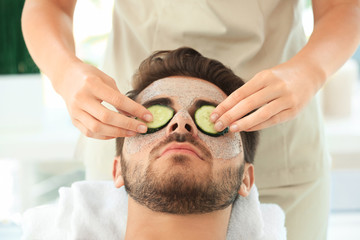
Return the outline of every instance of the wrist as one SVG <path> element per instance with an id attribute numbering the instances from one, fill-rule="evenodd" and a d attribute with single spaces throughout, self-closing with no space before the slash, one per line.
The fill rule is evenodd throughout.
<path id="1" fill-rule="evenodd" d="M 72 69 L 76 68 L 75 66 L 82 63 L 82 62 L 76 55 L 72 53 L 68 53 L 64 52 L 61 56 L 58 57 L 53 69 L 55 70 L 51 72 L 49 76 L 48 76 L 56 92 L 61 95 L 61 89 L 65 80 L 67 79 L 67 77 L 72 70 Z"/>
<path id="2" fill-rule="evenodd" d="M 317 92 L 324 84 L 328 76 L 327 75 L 325 70 L 323 69 L 322 64 L 309 57 L 299 56 L 295 56 L 286 63 L 291 64 L 292 68 L 296 68 L 300 73 L 300 74 L 304 80 L 308 80 L 309 82 L 308 83 L 313 86 L 313 89 Z"/>

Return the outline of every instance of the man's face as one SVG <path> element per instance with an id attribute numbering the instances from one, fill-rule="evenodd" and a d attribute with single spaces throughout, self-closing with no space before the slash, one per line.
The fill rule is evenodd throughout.
<path id="1" fill-rule="evenodd" d="M 197 109 L 205 104 L 217 105 L 227 97 L 221 89 L 209 82 L 200 79 L 185 77 L 171 77 L 158 80 L 147 87 L 138 96 L 136 101 L 147 107 L 157 104 L 167 105 L 175 110 L 175 114 L 166 127 L 154 133 L 125 138 L 121 161 L 121 171 L 115 163 L 116 172 L 123 177 L 126 189 L 131 197 L 139 203 L 155 211 L 181 214 L 210 212 L 216 210 L 222 209 L 230 205 L 236 198 L 242 182 L 244 169 L 248 170 L 248 163 L 245 167 L 241 138 L 239 133 L 228 133 L 219 137 L 210 136 L 198 130 L 194 121 L 194 114 Z"/>

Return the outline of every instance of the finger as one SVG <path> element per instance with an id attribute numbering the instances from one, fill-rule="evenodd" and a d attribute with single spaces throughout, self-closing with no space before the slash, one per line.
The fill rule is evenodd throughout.
<path id="1" fill-rule="evenodd" d="M 110 125 L 115 127 L 141 133 L 146 133 L 147 129 L 147 128 L 146 124 L 138 120 L 128 117 L 125 116 L 121 114 L 110 110 L 95 100 L 87 100 L 85 105 L 82 102 L 82 108 L 88 113 L 104 124 Z"/>
<path id="2" fill-rule="evenodd" d="M 90 137 L 94 138 L 105 137 L 109 138 L 135 136 L 136 132 L 135 132 L 120 128 L 105 124 L 99 121 L 95 118 L 83 110 L 82 113 L 76 115 L 78 116 L 73 120 L 79 121 L 78 122 L 82 125 L 81 129 L 84 135 Z"/>
<path id="3" fill-rule="evenodd" d="M 286 109 L 290 109 L 290 104 L 284 99 L 277 99 L 263 106 L 254 112 L 247 116 L 231 124 L 230 129 L 231 132 L 248 131 L 256 126 L 260 126 L 259 125 L 268 121 L 272 118 L 277 115 L 281 112 L 285 111 Z M 272 119 L 275 120 L 276 118 Z"/>
<path id="4" fill-rule="evenodd" d="M 153 118 L 151 112 L 145 108 L 145 107 L 122 94 L 117 90 L 109 86 L 104 84 L 101 88 L 99 87 L 95 89 L 97 90 L 92 92 L 97 98 L 110 104 L 120 111 L 126 112 L 132 116 L 136 117 L 145 121 L 148 122 L 152 121 Z"/>
<path id="5" fill-rule="evenodd" d="M 217 121 L 215 124 L 215 128 L 217 131 L 221 131 L 226 127 L 233 123 L 237 120 L 241 118 L 250 112 L 266 104 L 267 103 L 272 101 L 278 97 L 280 97 L 279 96 L 278 92 L 272 91 L 268 88 L 265 88 L 244 99 L 237 104 L 231 109 L 223 114 Z"/>
<path id="6" fill-rule="evenodd" d="M 118 114 L 119 113 L 123 115 L 128 117 L 132 117 L 131 114 L 130 114 L 127 112 L 120 110 L 118 110 Z"/>
<path id="7" fill-rule="evenodd" d="M 265 87 L 261 81 L 256 81 L 250 80 L 241 87 L 228 96 L 226 99 L 215 108 L 210 117 L 211 121 L 214 122 L 218 120 L 224 113 L 228 111 L 232 108 L 238 103 L 242 100 L 255 93 L 259 91 Z"/>
<path id="8" fill-rule="evenodd" d="M 259 124 L 249 129 L 248 129 L 244 131 L 255 131 L 267 128 L 275 125 L 286 121 L 291 119 L 293 116 L 293 114 L 291 110 L 289 109 L 287 109 L 275 115 L 266 121 Z"/>
<path id="9" fill-rule="evenodd" d="M 93 133 L 86 128 L 81 122 L 75 119 L 73 119 L 72 122 L 75 127 L 79 129 L 81 133 L 87 137 L 95 138 L 96 139 L 105 140 L 112 139 L 112 137 L 108 137 L 101 135 Z"/>

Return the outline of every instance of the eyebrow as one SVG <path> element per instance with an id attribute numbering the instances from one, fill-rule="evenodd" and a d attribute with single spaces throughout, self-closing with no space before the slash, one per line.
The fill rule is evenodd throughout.
<path id="1" fill-rule="evenodd" d="M 204 100 L 200 99 L 196 101 L 195 104 L 196 108 L 199 108 L 204 105 L 211 105 L 216 107 L 219 103 L 214 101 Z"/>
<path id="2" fill-rule="evenodd" d="M 149 100 L 142 104 L 145 108 L 147 108 L 154 105 L 163 105 L 173 107 L 174 103 L 170 98 L 156 98 L 158 99 L 153 99 Z M 216 107 L 219 103 L 214 101 L 199 99 L 195 101 L 195 107 L 198 108 L 199 108 L 204 105 L 211 105 Z"/>
<path id="3" fill-rule="evenodd" d="M 145 108 L 147 108 L 153 105 L 158 105 L 173 106 L 173 101 L 169 98 L 157 98 L 159 99 L 155 99 L 149 100 L 142 104 Z"/>

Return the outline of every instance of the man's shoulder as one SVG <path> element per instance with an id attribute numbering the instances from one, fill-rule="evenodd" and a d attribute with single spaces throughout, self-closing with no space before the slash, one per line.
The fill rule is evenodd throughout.
<path id="1" fill-rule="evenodd" d="M 100 212 L 99 209 L 111 207 L 115 208 L 119 208 L 123 206 L 127 208 L 127 194 L 124 187 L 120 188 L 115 188 L 113 181 L 80 181 L 72 184 L 71 187 L 63 187 L 59 189 L 59 207 L 65 207 L 74 208 L 74 210 L 85 211 L 91 211 L 96 210 L 97 214 L 101 214 L 101 210 Z"/>
<path id="2" fill-rule="evenodd" d="M 126 229 L 127 209 L 127 194 L 124 187 L 117 189 L 111 181 L 80 181 L 72 184 L 71 187 L 62 187 L 59 191 L 59 199 L 56 203 L 33 208 L 27 211 L 24 215 L 24 221 L 23 225 L 24 233 L 28 233 L 31 236 L 38 236 L 41 231 L 41 236 L 47 236 L 53 232 L 57 232 L 69 234 L 77 234 L 78 237 L 96 236 L 99 234 L 113 238 L 120 239 Z"/>
<path id="3" fill-rule="evenodd" d="M 60 199 L 63 197 L 67 197 L 67 195 L 72 195 L 76 198 L 86 198 L 87 200 L 98 201 L 106 201 L 108 196 L 112 196 L 121 200 L 127 200 L 127 194 L 124 187 L 116 188 L 112 181 L 90 181 L 87 180 L 83 181 L 74 182 L 70 187 L 61 187 L 59 190 L 59 195 Z M 96 194 L 96 198 L 88 199 L 89 195 L 94 197 L 94 194 Z"/>

